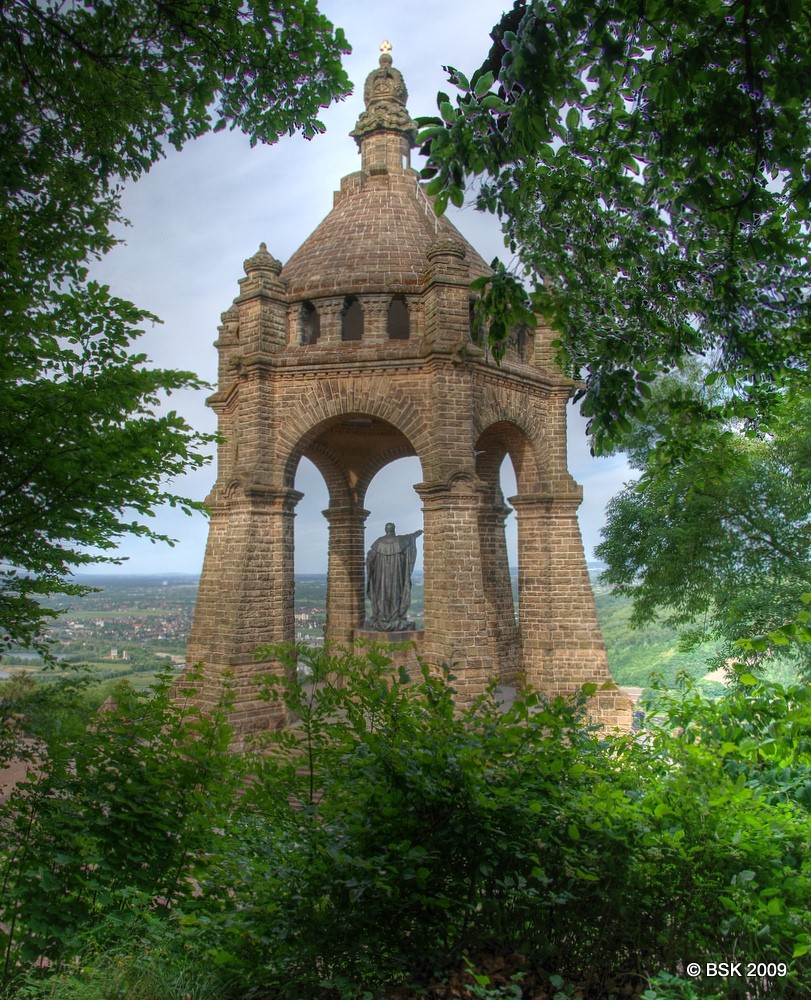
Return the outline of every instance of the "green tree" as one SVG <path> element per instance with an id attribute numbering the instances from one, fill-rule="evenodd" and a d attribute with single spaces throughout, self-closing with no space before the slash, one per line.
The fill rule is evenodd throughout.
<path id="1" fill-rule="evenodd" d="M 31 0 L 9 0 L 0 10 L 0 390 L 0 647 L 16 642 L 40 647 L 45 614 L 36 603 L 37 595 L 80 590 L 68 581 L 71 570 L 104 557 L 89 554 L 87 547 L 110 550 L 127 531 L 162 539 L 144 520 L 163 502 L 198 508 L 172 492 L 171 479 L 203 462 L 205 439 L 160 403 L 169 392 L 202 384 L 189 372 L 156 370 L 131 346 L 151 316 L 88 278 L 88 264 L 116 243 L 110 227 L 120 221 L 120 185 L 150 169 L 169 144 L 176 147 L 213 129 L 241 128 L 255 144 L 298 131 L 309 137 L 323 129 L 317 111 L 350 89 L 339 59 L 348 49 L 345 37 L 319 13 L 315 0 L 246 3 L 230 0 L 154 3 L 149 0 L 88 0 L 82 4 Z"/>
<path id="2" fill-rule="evenodd" d="M 602 577 L 619 593 L 633 597 L 632 624 L 640 626 L 664 615 L 669 623 L 685 630 L 682 641 L 689 647 L 708 640 L 722 640 L 719 655 L 723 661 L 734 654 L 733 643 L 743 635 L 768 633 L 795 617 L 802 594 L 811 590 L 811 396 L 803 392 L 787 392 L 774 404 L 769 433 L 743 433 L 731 426 L 703 422 L 695 416 L 714 401 L 703 398 L 713 394 L 697 375 L 691 379 L 666 377 L 654 385 L 652 399 L 626 439 L 631 464 L 645 471 L 640 479 L 626 486 L 608 505 L 604 540 L 595 553 L 608 565 Z M 656 449 L 663 434 L 675 433 L 690 441 L 688 452 L 679 462 L 667 462 L 667 453 Z M 810 665 L 807 646 L 788 645 L 772 650 L 770 655 L 786 652 Z"/>
<path id="3" fill-rule="evenodd" d="M 461 205 L 470 178 L 483 177 L 475 198 L 479 208 L 498 214 L 520 270 L 516 277 L 498 268 L 492 287 L 494 299 L 523 298 L 522 279 L 530 283 L 532 303 L 556 329 L 566 370 L 584 382 L 580 393 L 596 451 L 617 441 L 646 401 L 651 379 L 690 358 L 712 354 L 731 391 L 702 417 L 766 417 L 782 386 L 808 370 L 810 263 L 807 248 L 811 199 L 811 5 L 805 0 L 570 0 L 518 0 L 493 31 L 494 44 L 484 64 L 469 78 L 449 67 L 457 99 L 439 94 L 440 118 L 423 120 L 430 184 L 441 212 L 448 201 Z M 496 322 L 490 332 L 497 352 L 507 327 Z M 678 445 L 676 433 L 667 433 L 671 449 Z"/>

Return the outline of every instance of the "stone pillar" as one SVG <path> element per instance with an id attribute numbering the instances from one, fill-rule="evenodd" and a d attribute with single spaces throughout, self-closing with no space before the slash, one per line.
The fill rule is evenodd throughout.
<path id="1" fill-rule="evenodd" d="M 500 490 L 497 498 L 483 499 L 479 513 L 479 527 L 483 585 L 487 614 L 487 621 L 492 653 L 502 683 L 513 685 L 517 683 L 520 664 L 517 628 L 505 534 L 505 521 L 512 510 L 501 501 Z"/>
<path id="2" fill-rule="evenodd" d="M 469 268 L 465 259 L 466 251 L 462 242 L 450 237 L 438 237 L 427 251 L 429 263 L 424 276 L 426 290 L 424 320 L 424 340 L 430 351 L 438 353 L 452 353 L 469 342 Z"/>
<path id="3" fill-rule="evenodd" d="M 424 317 L 424 313 L 421 299 L 415 296 L 407 295 L 405 299 L 409 317 L 409 340 L 416 340 L 423 337 Z"/>
<path id="4" fill-rule="evenodd" d="M 286 344 L 287 348 L 297 348 L 301 343 L 301 320 L 303 303 L 298 301 L 288 305 L 286 325 L 287 329 Z"/>
<path id="5" fill-rule="evenodd" d="M 550 497 L 541 494 L 509 497 L 509 503 L 516 509 L 518 530 L 518 589 L 519 597 L 518 616 L 521 668 L 524 680 L 545 693 L 549 693 L 548 661 L 551 648 L 549 613 L 550 563 L 549 540 L 546 525 Z"/>
<path id="6" fill-rule="evenodd" d="M 364 328 L 363 343 L 388 343 L 388 314 L 391 296 L 385 295 L 363 295 L 361 301 L 364 317 Z"/>
<path id="7" fill-rule="evenodd" d="M 365 573 L 364 530 L 369 511 L 358 507 L 347 506 L 343 507 L 331 507 L 322 512 L 329 524 L 329 545 L 325 639 L 328 644 L 351 645 L 354 630 L 361 628 L 364 619 L 365 597 Z"/>
<path id="8" fill-rule="evenodd" d="M 456 686 L 461 703 L 469 702 L 484 691 L 489 678 L 497 672 L 489 652 L 487 612 L 482 581 L 478 522 L 482 486 L 471 476 L 465 474 L 452 477 L 450 483 L 419 484 L 415 487 L 423 502 L 424 522 L 424 589 L 425 623 L 424 655 L 427 662 L 435 666 L 447 664 L 457 676 Z"/>
<path id="9" fill-rule="evenodd" d="M 268 253 L 266 245 L 262 243 L 258 252 L 244 262 L 246 277 L 240 280 L 240 293 L 235 302 L 239 311 L 240 348 L 246 353 L 274 353 L 286 347 L 287 333 L 286 285 L 279 277 L 282 267 L 281 262 Z"/>
<path id="10" fill-rule="evenodd" d="M 281 668 L 274 660 L 258 663 L 254 654 L 260 645 L 295 641 L 294 605 L 293 522 L 295 506 L 303 494 L 297 491 L 249 484 L 243 487 L 235 486 L 213 501 L 208 543 L 187 656 L 189 666 L 202 665 L 205 680 L 198 699 L 208 705 L 215 703 L 222 689 L 224 674 L 228 674 L 236 696 L 231 718 L 237 743 L 251 732 L 265 730 L 285 721 L 281 708 L 258 699 L 255 674 Z"/>
<path id="11" fill-rule="evenodd" d="M 589 703 L 589 712 L 597 721 L 626 728 L 631 724 L 630 700 L 616 688 L 610 676 L 604 642 L 600 630 L 576 513 L 582 498 L 582 489 L 577 487 L 568 492 L 516 496 L 508 499 L 518 513 L 519 578 L 519 624 L 523 670 L 526 681 L 550 696 L 571 694 L 585 684 L 607 685 L 611 690 L 598 691 Z"/>
<path id="12" fill-rule="evenodd" d="M 320 334 L 319 343 L 326 344 L 341 344 L 342 322 L 342 316 L 344 308 L 344 297 L 330 297 L 321 299 L 314 303 L 320 318 Z"/>

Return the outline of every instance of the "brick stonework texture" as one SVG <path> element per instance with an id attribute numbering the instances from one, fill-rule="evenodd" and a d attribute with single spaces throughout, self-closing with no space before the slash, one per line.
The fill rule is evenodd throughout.
<path id="1" fill-rule="evenodd" d="M 258 699 L 254 676 L 280 666 L 254 659 L 257 646 L 294 640 L 294 562 L 295 474 L 302 456 L 311 460 L 324 476 L 330 499 L 325 515 L 329 525 L 327 641 L 345 644 L 364 636 L 364 500 L 369 483 L 385 465 L 406 455 L 420 458 L 423 482 L 415 485 L 424 510 L 425 631 L 406 635 L 430 664 L 453 664 L 461 699 L 473 699 L 493 677 L 505 685 L 530 683 L 551 694 L 570 692 L 586 682 L 610 685 L 605 649 L 598 625 L 576 515 L 582 493 L 566 470 L 566 406 L 574 385 L 553 366 L 550 332 L 541 327 L 519 339 L 499 366 L 470 339 L 471 281 L 489 268 L 447 219 L 437 219 L 408 161 L 416 130 L 405 108 L 405 87 L 387 55 L 366 85 L 367 108 L 353 133 L 360 147 L 361 169 L 343 180 L 332 211 L 283 267 L 263 246 L 246 263 L 239 293 L 219 327 L 219 389 L 208 401 L 219 417 L 218 479 L 208 500 L 213 515 L 189 648 L 189 663 L 204 665 L 204 682 L 196 697 L 213 704 L 227 674 L 236 688 L 233 722 L 239 739 L 287 721 L 278 707 Z M 519 608 L 515 619 L 504 535 L 507 507 L 499 486 L 499 467 L 508 454 L 516 471 L 517 495 L 507 500 L 517 513 L 519 545 Z M 630 702 L 617 690 L 605 690 L 593 699 L 594 716 L 610 725 L 631 726 Z"/>

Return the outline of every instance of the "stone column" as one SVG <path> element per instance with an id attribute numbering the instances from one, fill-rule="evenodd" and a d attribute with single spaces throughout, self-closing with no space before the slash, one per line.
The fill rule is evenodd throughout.
<path id="1" fill-rule="evenodd" d="M 230 719 L 238 742 L 251 732 L 262 730 L 284 721 L 281 708 L 258 699 L 255 674 L 281 669 L 274 660 L 258 663 L 254 654 L 260 645 L 294 641 L 294 542 L 293 523 L 295 506 L 303 494 L 298 491 L 255 484 L 231 487 L 224 496 L 214 497 L 208 543 L 187 656 L 189 666 L 202 665 L 205 675 L 200 701 L 213 705 L 219 695 L 226 672 L 234 689 L 235 703 Z"/>
<path id="2" fill-rule="evenodd" d="M 301 323 L 302 307 L 303 303 L 298 301 L 288 305 L 286 323 L 287 332 L 286 337 L 286 344 L 287 348 L 294 348 L 300 346 L 301 342 Z"/>
<path id="3" fill-rule="evenodd" d="M 424 522 L 424 581 L 425 627 L 424 654 L 427 662 L 435 666 L 447 664 L 457 678 L 455 685 L 462 703 L 469 702 L 484 691 L 489 678 L 497 671 L 490 655 L 486 607 L 482 579 L 478 520 L 483 486 L 467 474 L 453 477 L 449 483 L 421 484 L 415 487 L 423 502 Z"/>
<path id="4" fill-rule="evenodd" d="M 363 295 L 360 300 L 364 316 L 364 328 L 363 343 L 388 343 L 388 313 L 391 297 L 387 295 Z"/>
<path id="5" fill-rule="evenodd" d="M 361 628 L 364 619 L 365 597 L 365 573 L 364 530 L 369 511 L 358 507 L 350 506 L 333 506 L 322 512 L 329 524 L 329 544 L 325 641 L 330 644 L 350 645 L 354 630 Z"/>
<path id="6" fill-rule="evenodd" d="M 508 502 L 516 509 L 518 532 L 518 620 L 521 668 L 525 682 L 545 692 L 549 692 L 548 663 L 551 646 L 549 630 L 549 608 L 550 564 L 549 538 L 546 525 L 550 497 L 538 494 L 510 497 Z"/>
<path id="7" fill-rule="evenodd" d="M 425 275 L 426 294 L 424 298 L 424 342 L 432 353 L 452 353 L 469 342 L 469 285 L 470 279 L 465 247 L 460 241 L 452 237 L 438 237 L 427 251 L 429 262 Z"/>
<path id="8" fill-rule="evenodd" d="M 319 344 L 337 344 L 341 343 L 342 316 L 344 307 L 344 297 L 328 297 L 314 302 L 320 318 L 320 333 Z"/>
<path id="9" fill-rule="evenodd" d="M 611 684 L 604 642 L 600 630 L 576 513 L 582 498 L 582 489 L 577 487 L 567 492 L 516 496 L 508 499 L 518 513 L 519 576 L 519 622 L 523 668 L 527 682 L 549 695 L 570 694 L 586 683 Z M 596 697 L 593 714 L 608 721 L 609 712 L 603 710 L 602 701 L 611 702 L 610 713 L 620 705 L 612 692 Z"/>
<path id="10" fill-rule="evenodd" d="M 409 340 L 417 340 L 423 336 L 424 320 L 424 312 L 422 302 L 420 298 L 416 296 L 406 295 L 405 301 L 409 316 Z"/>
<path id="11" fill-rule="evenodd" d="M 495 662 L 498 666 L 501 683 L 516 684 L 519 667 L 518 632 L 515 614 L 505 534 L 505 522 L 512 510 L 501 499 L 499 490 L 499 497 L 491 499 L 483 499 L 479 513 L 479 525 L 483 586 L 487 612 L 488 632 Z"/>

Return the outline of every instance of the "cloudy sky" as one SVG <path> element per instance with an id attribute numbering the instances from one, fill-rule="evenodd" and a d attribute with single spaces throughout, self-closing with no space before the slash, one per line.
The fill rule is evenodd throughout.
<path id="1" fill-rule="evenodd" d="M 217 360 L 213 344 L 220 315 L 236 296 L 243 262 L 264 241 L 273 255 L 285 262 L 329 211 L 341 177 L 360 168 L 357 147 L 348 135 L 362 109 L 363 80 L 377 64 L 380 41 L 390 39 L 394 64 L 405 75 L 412 117 L 436 112 L 435 92 L 446 86 L 445 64 L 469 73 L 481 63 L 491 43 L 488 35 L 507 4 L 485 0 L 449 0 L 441 5 L 432 0 L 321 0 L 320 9 L 345 31 L 354 52 L 345 61 L 356 94 L 323 112 L 327 133 L 315 139 L 285 138 L 273 146 L 251 148 L 247 139 L 236 132 L 210 135 L 186 146 L 181 153 L 170 152 L 148 175 L 124 191 L 123 210 L 131 225 L 120 233 L 124 241 L 95 268 L 95 276 L 109 284 L 114 292 L 161 316 L 163 324 L 147 331 L 139 344 L 156 365 L 193 370 L 213 384 Z M 198 573 L 202 565 L 207 531 L 206 518 L 168 510 L 157 516 L 154 527 L 178 539 L 174 549 L 138 540 L 123 540 L 118 554 L 126 559 L 117 573 Z M 569 441 L 571 472 L 586 491 L 579 517 L 588 559 L 599 539 L 605 504 L 630 475 L 622 458 L 591 460 L 581 418 L 572 410 Z M 406 459 L 381 470 L 367 494 L 367 544 L 381 533 L 386 520 L 394 520 L 399 530 L 412 532 L 422 525 L 419 501 L 411 486 L 422 479 L 417 459 Z M 326 569 L 327 526 L 321 512 L 328 504 L 327 491 L 316 469 L 303 460 L 295 486 L 306 494 L 296 510 L 296 572 L 320 573 Z M 497 222 L 467 207 L 448 214 L 486 260 L 505 253 Z M 202 393 L 176 394 L 171 403 L 196 429 L 214 430 L 215 422 Z M 216 476 L 212 465 L 175 484 L 177 491 L 194 498 L 205 498 Z M 515 490 L 508 459 L 502 473 L 502 488 L 507 497 Z M 514 565 L 515 527 L 512 515 L 507 524 Z"/>

